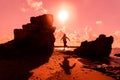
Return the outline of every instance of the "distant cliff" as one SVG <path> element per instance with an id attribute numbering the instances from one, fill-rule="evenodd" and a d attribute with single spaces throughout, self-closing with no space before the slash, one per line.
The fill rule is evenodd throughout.
<path id="1" fill-rule="evenodd" d="M 22 25 L 22 29 L 14 29 L 14 40 L 8 42 L 0 45 L 0 55 L 1 59 L 3 57 L 8 57 L 6 58 L 13 57 L 19 57 L 39 55 L 44 57 L 49 58 L 52 54 L 54 47 L 55 38 L 53 34 L 55 30 L 55 27 L 53 27 L 53 15 L 49 14 L 45 14 L 40 16 L 35 17 L 31 17 L 30 19 L 30 23 L 28 23 L 24 25 Z"/>

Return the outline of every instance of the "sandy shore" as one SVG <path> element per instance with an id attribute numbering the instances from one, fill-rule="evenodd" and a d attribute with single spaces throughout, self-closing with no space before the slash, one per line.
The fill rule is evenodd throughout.
<path id="1" fill-rule="evenodd" d="M 79 58 L 75 58 L 69 55 L 63 54 L 64 51 L 56 50 L 54 50 L 54 52 L 49 61 L 49 62 L 42 65 L 30 71 L 32 73 L 33 73 L 31 77 L 30 76 L 29 80 L 115 80 L 115 79 L 100 72 L 96 71 L 92 69 L 83 68 L 84 63 L 83 65 L 83 63 L 79 61 Z M 71 69 L 70 70 L 71 74 L 66 74 L 64 70 L 60 65 L 60 62 L 62 65 L 62 62 L 66 56 L 68 56 L 71 58 L 68 58 L 69 64 L 71 66 L 75 63 L 76 63 L 75 67 Z"/>

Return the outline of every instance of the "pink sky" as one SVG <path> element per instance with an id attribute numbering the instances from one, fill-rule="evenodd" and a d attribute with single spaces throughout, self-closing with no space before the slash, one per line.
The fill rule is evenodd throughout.
<path id="1" fill-rule="evenodd" d="M 22 25 L 28 23 L 31 16 L 37 16 L 45 13 L 49 13 L 53 14 L 55 19 L 54 24 L 57 28 L 58 29 L 62 29 L 64 25 L 67 33 L 71 33 L 69 36 L 77 34 L 79 34 L 81 39 L 80 40 L 88 39 L 92 36 L 90 35 L 98 35 L 101 33 L 103 33 L 107 35 L 114 35 L 115 37 L 115 44 L 113 45 L 116 45 L 120 47 L 120 21 L 120 0 L 0 0 L 0 41 L 1 42 L 7 41 L 13 37 L 13 29 L 16 28 L 21 28 Z M 62 9 L 64 9 L 68 11 L 69 15 L 69 17 L 65 24 L 61 24 L 57 18 L 57 16 L 58 12 Z"/>

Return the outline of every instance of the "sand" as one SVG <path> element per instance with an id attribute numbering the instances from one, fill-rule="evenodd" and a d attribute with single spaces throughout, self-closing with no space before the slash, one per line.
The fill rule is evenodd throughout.
<path id="1" fill-rule="evenodd" d="M 54 52 L 52 56 L 50 58 L 49 62 L 42 65 L 30 71 L 32 73 L 33 73 L 31 77 L 29 77 L 29 80 L 115 80 L 115 79 L 109 76 L 105 75 L 105 74 L 91 69 L 83 68 L 83 66 L 84 64 L 79 60 L 80 58 L 71 57 L 70 55 L 63 54 L 64 51 L 58 50 L 54 50 Z M 66 74 L 63 68 L 61 67 L 60 67 L 59 63 L 63 64 L 62 63 L 63 59 L 64 60 L 63 56 L 64 57 L 66 56 L 70 56 L 69 60 L 68 58 L 69 64 L 71 66 L 75 63 L 76 63 L 75 67 L 71 69 L 70 70 L 71 74 Z"/>

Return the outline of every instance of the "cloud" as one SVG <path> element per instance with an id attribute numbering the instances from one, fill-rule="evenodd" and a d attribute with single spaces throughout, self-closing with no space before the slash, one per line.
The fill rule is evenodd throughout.
<path id="1" fill-rule="evenodd" d="M 113 47 L 120 47 L 120 31 L 115 31 L 113 34 L 114 40 Z"/>
<path id="2" fill-rule="evenodd" d="M 100 20 L 96 21 L 96 24 L 100 24 L 104 23 Z"/>
<path id="3" fill-rule="evenodd" d="M 28 9 L 23 7 L 21 9 L 22 12 L 27 12 Z"/>
<path id="4" fill-rule="evenodd" d="M 27 0 L 25 1 L 27 2 L 23 3 L 23 7 L 21 9 L 22 12 L 25 12 L 33 10 L 36 11 L 43 13 L 47 13 L 47 11 L 43 6 L 43 2 L 42 1 L 34 0 Z"/>
<path id="5" fill-rule="evenodd" d="M 66 32 L 67 36 L 69 37 L 70 41 L 68 41 L 68 45 L 71 46 L 69 45 L 74 46 L 79 46 L 81 43 L 82 42 L 86 40 L 91 41 L 91 40 L 95 40 L 99 35 L 92 32 L 94 32 L 92 28 L 92 27 L 89 26 L 85 26 L 83 30 L 85 32 L 83 33 L 79 31 L 74 30 L 73 32 L 67 32 L 67 29 Z M 62 29 L 58 29 L 55 34 L 56 42 L 57 43 L 54 45 L 59 45 L 63 43 L 61 42 L 60 41 L 60 40 L 63 35 L 63 33 L 64 33 Z M 58 44 L 58 43 L 59 43 L 60 44 Z"/>
<path id="6" fill-rule="evenodd" d="M 92 27 L 88 26 L 85 26 L 84 31 L 85 32 L 84 39 L 87 40 L 94 40 L 98 35 L 94 33 L 93 34 L 93 30 Z"/>
<path id="7" fill-rule="evenodd" d="M 37 11 L 41 9 L 43 4 L 43 2 L 41 1 L 29 0 L 27 0 L 27 4 L 32 8 L 33 8 Z"/>
<path id="8" fill-rule="evenodd" d="M 100 34 L 98 34 L 94 33 L 94 29 L 93 31 L 92 27 L 88 26 L 85 26 L 84 29 L 84 33 L 80 33 L 79 31 L 73 31 L 72 33 L 66 32 L 67 36 L 69 37 L 70 41 L 68 41 L 68 45 L 71 46 L 76 46 L 74 45 L 79 46 L 81 43 L 82 42 L 86 40 L 91 41 L 96 39 L 96 37 L 97 39 Z M 118 47 L 120 47 L 120 31 L 116 31 L 113 33 L 108 35 L 104 34 L 107 36 L 113 35 L 112 36 L 114 37 L 114 41 L 112 45 L 113 48 Z M 63 33 L 61 29 L 58 29 L 55 34 L 56 40 L 55 44 L 56 43 L 55 45 L 62 45 L 62 41 L 61 43 L 60 40 L 63 35 Z"/>
<path id="9" fill-rule="evenodd" d="M 115 31 L 114 34 L 115 36 L 120 38 L 120 31 Z"/>

